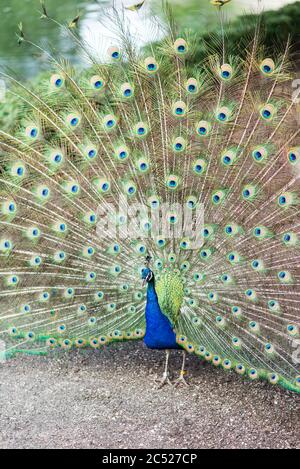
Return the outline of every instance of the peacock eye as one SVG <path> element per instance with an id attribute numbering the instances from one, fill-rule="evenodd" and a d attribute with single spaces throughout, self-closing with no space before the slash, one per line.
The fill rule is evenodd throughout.
<path id="1" fill-rule="evenodd" d="M 288 160 L 290 164 L 295 165 L 299 163 L 300 159 L 300 147 L 296 147 L 292 148 L 288 151 L 287 156 Z"/>
<path id="2" fill-rule="evenodd" d="M 275 70 L 275 65 L 273 60 L 269 58 L 265 58 L 260 64 L 259 67 L 261 71 L 265 76 L 269 76 L 273 74 Z"/>
<path id="3" fill-rule="evenodd" d="M 104 89 L 105 85 L 105 81 L 98 75 L 95 75 L 90 78 L 90 83 L 93 88 L 98 91 L 100 91 Z"/>
<path id="4" fill-rule="evenodd" d="M 32 125 L 30 125 L 26 127 L 25 132 L 26 136 L 32 140 L 36 140 L 38 138 L 39 134 L 39 130 L 38 126 Z"/>
<path id="5" fill-rule="evenodd" d="M 261 116 L 263 120 L 268 121 L 272 120 L 274 117 L 276 113 L 276 109 L 275 109 L 274 105 L 270 104 L 266 104 L 260 108 L 260 116 Z"/>
<path id="6" fill-rule="evenodd" d="M 186 83 L 185 86 L 185 88 L 188 94 L 194 95 L 198 93 L 199 89 L 198 81 L 194 78 L 189 78 Z"/>
<path id="7" fill-rule="evenodd" d="M 263 146 L 257 146 L 252 152 L 252 156 L 255 162 L 259 163 L 263 163 L 268 157 L 268 149 Z"/>
<path id="8" fill-rule="evenodd" d="M 125 83 L 121 85 L 121 96 L 122 96 L 127 99 L 132 97 L 134 95 L 134 91 L 133 86 L 129 83 Z"/>
<path id="9" fill-rule="evenodd" d="M 75 113 L 71 113 L 67 115 L 66 120 L 67 124 L 69 127 L 74 129 L 79 126 L 79 125 L 81 121 L 81 117 L 77 114 Z"/>
<path id="10" fill-rule="evenodd" d="M 197 160 L 193 163 L 193 171 L 198 175 L 203 175 L 205 172 L 207 168 L 207 161 L 202 158 L 201 158 Z"/>
<path id="11" fill-rule="evenodd" d="M 222 123 L 226 122 L 230 119 L 231 115 L 231 109 L 228 107 L 224 106 L 220 108 L 219 108 L 216 113 L 216 118 L 218 122 Z"/>
<path id="12" fill-rule="evenodd" d="M 186 41 L 182 38 L 178 38 L 174 43 L 173 47 L 176 53 L 180 55 L 186 54 L 188 50 L 188 46 Z"/>
<path id="13" fill-rule="evenodd" d="M 167 179 L 166 184 L 169 189 L 174 190 L 178 187 L 179 181 L 178 177 L 174 175 L 170 175 Z"/>
<path id="14" fill-rule="evenodd" d="M 184 117 L 186 113 L 187 109 L 187 108 L 186 104 L 182 101 L 178 101 L 174 103 L 172 107 L 172 112 L 175 117 Z"/>
<path id="15" fill-rule="evenodd" d="M 50 83 L 52 88 L 55 89 L 61 89 L 64 84 L 64 80 L 63 76 L 62 76 L 58 74 L 53 74 L 50 78 Z"/>
<path id="16" fill-rule="evenodd" d="M 218 205 L 222 203 L 225 199 L 226 195 L 226 191 L 224 190 L 217 190 L 212 193 L 211 199 L 214 205 Z"/>
<path id="17" fill-rule="evenodd" d="M 149 57 L 145 59 L 144 63 L 146 70 L 149 74 L 153 74 L 157 72 L 159 67 L 157 62 L 154 57 Z"/>
<path id="18" fill-rule="evenodd" d="M 254 200 L 257 195 L 257 188 L 253 185 L 250 184 L 245 186 L 244 187 L 242 191 L 242 196 L 243 200 L 250 200 L 250 201 Z"/>
<path id="19" fill-rule="evenodd" d="M 221 79 L 222 79 L 226 81 L 231 79 L 233 74 L 233 68 L 228 64 L 222 64 L 220 68 L 220 74 L 219 72 Z"/>
<path id="20" fill-rule="evenodd" d="M 102 123 L 104 128 L 109 131 L 115 128 L 117 124 L 117 119 L 113 114 L 109 114 L 109 115 L 104 116 Z"/>
<path id="21" fill-rule="evenodd" d="M 201 121 L 200 120 L 196 126 L 196 131 L 199 136 L 204 137 L 205 137 L 210 133 L 211 129 L 211 124 L 208 122 L 204 120 Z"/>
<path id="22" fill-rule="evenodd" d="M 115 46 L 111 46 L 113 47 L 109 47 L 108 52 L 109 57 L 111 58 L 113 62 L 115 62 L 120 61 L 121 57 L 121 53 L 119 48 Z"/>
<path id="23" fill-rule="evenodd" d="M 182 137 L 176 137 L 172 144 L 173 150 L 177 153 L 179 153 L 185 150 L 186 148 L 186 142 L 184 138 Z"/>
<path id="24" fill-rule="evenodd" d="M 135 136 L 141 139 L 147 135 L 149 130 L 148 126 L 143 122 L 138 122 L 134 127 L 134 132 Z"/>

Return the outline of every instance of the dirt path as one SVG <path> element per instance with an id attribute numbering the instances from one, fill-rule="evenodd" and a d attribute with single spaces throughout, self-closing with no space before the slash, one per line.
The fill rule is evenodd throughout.
<path id="1" fill-rule="evenodd" d="M 174 389 L 168 386 L 159 391 L 154 388 L 153 381 L 156 375 L 161 374 L 164 356 L 163 352 L 149 351 L 140 343 L 125 343 L 116 345 L 101 351 L 85 351 L 70 353 L 56 353 L 55 357 L 20 357 L 0 366 L 0 448 L 229 448 L 300 448 L 299 396 L 268 384 L 245 381 L 233 373 L 226 373 L 207 364 L 203 365 L 195 355 L 187 358 L 189 388 Z M 181 359 L 179 352 L 172 352 L 171 367 L 176 373 L 180 368 Z"/>

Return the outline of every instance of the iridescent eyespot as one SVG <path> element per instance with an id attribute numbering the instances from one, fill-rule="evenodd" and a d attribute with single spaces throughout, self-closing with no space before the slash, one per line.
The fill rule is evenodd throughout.
<path id="1" fill-rule="evenodd" d="M 214 292 L 209 292 L 207 296 L 209 301 L 213 303 L 217 303 L 219 298 L 219 297 L 218 293 Z"/>
<path id="2" fill-rule="evenodd" d="M 59 166 L 61 166 L 64 160 L 64 156 L 62 152 L 58 149 L 54 149 L 56 150 L 51 150 L 47 156 L 47 159 L 52 167 L 53 168 L 59 168 Z"/>
<path id="3" fill-rule="evenodd" d="M 228 122 L 229 118 L 230 119 L 232 112 L 230 108 L 226 106 L 222 106 L 224 107 L 221 107 L 217 110 L 215 115 L 218 122 L 223 123 Z"/>
<path id="4" fill-rule="evenodd" d="M 159 248 L 163 248 L 166 244 L 166 241 L 164 239 L 160 238 L 156 240 L 156 244 Z"/>
<path id="5" fill-rule="evenodd" d="M 252 201 L 256 198 L 258 191 L 257 187 L 252 184 L 248 184 L 244 186 L 242 190 L 242 198 L 243 200 Z"/>
<path id="6" fill-rule="evenodd" d="M 268 149 L 263 146 L 257 146 L 252 152 L 252 156 L 255 162 L 259 163 L 263 163 L 268 157 Z"/>
<path id="7" fill-rule="evenodd" d="M 93 184 L 96 188 L 99 193 L 103 195 L 109 193 L 110 189 L 110 181 L 105 178 L 97 178 L 93 180 Z"/>
<path id="8" fill-rule="evenodd" d="M 186 200 L 186 204 L 187 208 L 192 210 L 196 208 L 198 199 L 196 198 L 198 197 L 192 196 L 188 196 Z"/>
<path id="9" fill-rule="evenodd" d="M 10 171 L 10 176 L 16 178 L 21 179 L 25 176 L 26 172 L 26 168 L 25 164 L 22 161 L 18 161 L 11 166 Z"/>
<path id="10" fill-rule="evenodd" d="M 173 147 L 174 152 L 178 153 L 183 152 L 186 148 L 186 142 L 184 138 L 182 137 L 179 137 L 175 138 L 172 144 L 172 149 Z"/>
<path id="11" fill-rule="evenodd" d="M 154 210 L 158 209 L 160 205 L 160 198 L 155 195 L 151 195 L 147 200 L 148 205 Z"/>
<path id="12" fill-rule="evenodd" d="M 117 124 L 117 120 L 116 116 L 112 114 L 107 114 L 109 115 L 104 116 L 102 122 L 102 124 L 104 128 L 106 131 L 110 131 L 114 129 L 115 128 Z"/>
<path id="13" fill-rule="evenodd" d="M 199 86 L 198 81 L 194 78 L 189 78 L 185 84 L 185 88 L 188 93 L 192 95 L 195 94 L 197 94 L 199 90 Z"/>
<path id="14" fill-rule="evenodd" d="M 209 248 L 205 248 L 207 249 L 202 249 L 199 254 L 201 259 L 205 261 L 206 261 L 210 258 L 212 254 L 212 250 Z"/>
<path id="15" fill-rule="evenodd" d="M 266 58 L 260 63 L 259 67 L 262 73 L 266 76 L 272 75 L 274 73 L 275 69 L 275 65 L 273 60 L 269 58 Z"/>
<path id="16" fill-rule="evenodd" d="M 225 166 L 232 166 L 235 162 L 237 158 L 237 151 L 233 149 L 231 149 L 223 152 L 221 156 L 221 163 Z"/>
<path id="17" fill-rule="evenodd" d="M 134 93 L 134 89 L 132 85 L 130 83 L 126 82 L 127 83 L 122 84 L 120 89 L 121 93 L 121 96 L 126 99 L 133 97 Z"/>
<path id="18" fill-rule="evenodd" d="M 147 159 L 142 157 L 143 158 L 139 158 L 136 163 L 136 166 L 140 173 L 146 173 L 149 169 L 149 163 Z"/>
<path id="19" fill-rule="evenodd" d="M 169 189 L 174 190 L 178 188 L 179 182 L 179 178 L 175 175 L 171 175 L 167 177 L 166 184 Z"/>
<path id="20" fill-rule="evenodd" d="M 252 368 L 251 368 L 248 373 L 248 376 L 251 377 L 249 378 L 253 380 L 258 378 L 258 373 L 256 369 Z"/>
<path id="21" fill-rule="evenodd" d="M 261 116 L 263 120 L 268 121 L 272 120 L 274 117 L 276 113 L 276 108 L 271 104 L 266 104 L 260 107 L 260 116 Z"/>
<path id="22" fill-rule="evenodd" d="M 188 46 L 186 41 L 182 38 L 178 38 L 174 43 L 173 47 L 176 53 L 180 55 L 186 54 L 188 50 Z"/>
<path id="23" fill-rule="evenodd" d="M 207 167 L 207 162 L 205 159 L 201 158 L 196 160 L 195 160 L 192 167 L 194 173 L 198 174 L 196 175 L 201 175 L 205 174 Z"/>
<path id="24" fill-rule="evenodd" d="M 219 74 L 221 78 L 222 79 L 226 81 L 231 79 L 233 74 L 233 68 L 228 64 L 225 64 L 221 65 Z"/>
<path id="25" fill-rule="evenodd" d="M 34 125 L 31 125 L 27 126 L 25 130 L 25 134 L 28 138 L 32 140 L 36 140 L 39 136 L 39 127 L 33 124 Z"/>
<path id="26" fill-rule="evenodd" d="M 64 77 L 61 75 L 57 74 L 53 74 L 50 78 L 50 83 L 52 88 L 55 89 L 59 89 L 63 87 L 64 83 Z"/>
<path id="27" fill-rule="evenodd" d="M 290 164 L 295 165 L 299 163 L 300 161 L 300 147 L 294 147 L 290 149 L 289 148 L 287 155 L 288 160 Z"/>
<path id="28" fill-rule="evenodd" d="M 153 74 L 157 72 L 159 68 L 159 66 L 157 62 L 154 57 L 147 57 L 144 61 L 144 65 L 146 69 L 146 70 L 149 74 Z"/>
<path id="29" fill-rule="evenodd" d="M 123 161 L 124 161 L 129 157 L 130 153 L 128 147 L 125 145 L 119 145 L 115 150 L 115 155 L 118 160 Z"/>
<path id="30" fill-rule="evenodd" d="M 298 237 L 297 233 L 291 232 L 287 232 L 283 234 L 282 239 L 283 243 L 287 246 L 296 246 L 298 243 Z"/>
<path id="31" fill-rule="evenodd" d="M 81 121 L 81 117 L 79 114 L 75 113 L 69 113 L 66 118 L 66 122 L 69 127 L 73 129 L 77 128 L 80 125 Z"/>
<path id="32" fill-rule="evenodd" d="M 298 198 L 296 194 L 292 192 L 284 192 L 277 198 L 277 202 L 280 207 L 283 208 L 287 208 L 297 204 L 298 202 Z"/>
<path id="33" fill-rule="evenodd" d="M 208 122 L 204 120 L 200 121 L 199 121 L 196 126 L 196 131 L 198 135 L 202 137 L 206 137 L 210 133 L 211 129 L 211 124 Z"/>
<path id="34" fill-rule="evenodd" d="M 132 196 L 136 193 L 137 189 L 136 185 L 133 181 L 129 181 L 124 184 L 124 190 L 126 194 L 127 195 L 131 197 Z"/>
<path id="35" fill-rule="evenodd" d="M 291 283 L 292 281 L 292 276 L 290 272 L 286 270 L 282 270 L 277 273 L 277 276 L 280 282 L 284 284 Z"/>
<path id="36" fill-rule="evenodd" d="M 90 83 L 93 89 L 97 91 L 103 91 L 103 90 L 105 86 L 105 82 L 102 77 L 98 76 L 100 75 L 95 75 L 90 78 Z"/>
<path id="37" fill-rule="evenodd" d="M 172 106 L 172 112 L 175 117 L 184 117 L 186 113 L 187 109 L 187 108 L 186 104 L 182 101 L 176 101 Z"/>
<path id="38" fill-rule="evenodd" d="M 275 352 L 275 348 L 274 347 L 271 343 L 267 343 L 265 346 L 265 352 L 268 354 L 273 354 Z"/>
<path id="39" fill-rule="evenodd" d="M 268 375 L 268 379 L 271 384 L 277 384 L 280 378 L 278 374 L 276 373 L 269 373 Z"/>
<path id="40" fill-rule="evenodd" d="M 288 334 L 293 337 L 296 336 L 298 336 L 299 333 L 298 326 L 297 326 L 293 324 L 288 324 L 286 329 L 287 329 Z"/>
<path id="41" fill-rule="evenodd" d="M 148 135 L 149 130 L 148 125 L 141 121 L 136 124 L 135 125 L 133 131 L 134 131 L 134 135 L 139 138 L 143 138 Z"/>
<path id="42" fill-rule="evenodd" d="M 242 227 L 233 222 L 228 224 L 227 224 L 224 229 L 225 234 L 230 237 L 235 236 L 242 233 L 243 232 Z"/>
<path id="43" fill-rule="evenodd" d="M 250 321 L 248 324 L 250 330 L 254 332 L 259 332 L 259 324 L 255 321 Z"/>
<path id="44" fill-rule="evenodd" d="M 222 189 L 218 189 L 220 190 L 214 190 L 211 196 L 212 203 L 215 205 L 218 205 L 222 203 L 225 199 L 226 195 L 226 191 Z"/>
<path id="45" fill-rule="evenodd" d="M 121 53 L 119 48 L 115 46 L 110 46 L 108 50 L 108 54 L 112 61 L 117 62 L 115 61 L 120 61 L 121 57 Z"/>
<path id="46" fill-rule="evenodd" d="M 241 364 L 237 364 L 235 368 L 235 369 L 238 374 L 243 375 L 245 372 L 245 367 Z"/>

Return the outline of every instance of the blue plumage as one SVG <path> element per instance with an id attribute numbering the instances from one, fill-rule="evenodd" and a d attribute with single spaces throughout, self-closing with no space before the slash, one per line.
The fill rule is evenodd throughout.
<path id="1" fill-rule="evenodd" d="M 148 348 L 155 349 L 178 349 L 180 348 L 176 341 L 176 335 L 168 318 L 163 313 L 159 305 L 157 294 L 155 288 L 155 281 L 153 273 L 149 268 L 144 268 L 142 274 L 142 278 L 147 281 L 148 286 L 147 289 L 147 299 L 145 315 L 146 317 L 146 331 L 144 339 L 144 342 Z"/>

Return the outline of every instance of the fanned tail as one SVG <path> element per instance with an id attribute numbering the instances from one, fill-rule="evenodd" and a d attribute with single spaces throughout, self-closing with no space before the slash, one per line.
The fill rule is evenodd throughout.
<path id="1" fill-rule="evenodd" d="M 116 22 L 122 26 L 120 43 L 109 48 L 107 62 L 99 63 L 73 28 L 63 26 L 91 63 L 88 69 L 80 71 L 47 53 L 52 69 L 38 84 L 26 85 L 2 72 L 1 77 L 10 81 L 9 94 L 20 103 L 14 131 L 0 130 L 1 165 L 0 182 L 0 264 L 2 285 L 0 295 L 0 335 L 7 343 L 7 355 L 20 351 L 45 352 L 51 347 L 99 347 L 112 341 L 143 338 L 145 328 L 145 291 L 141 285 L 140 274 L 146 255 L 151 255 L 161 305 L 174 324 L 179 344 L 208 361 L 254 379 L 262 378 L 299 392 L 300 380 L 296 350 L 299 345 L 299 163 L 300 159 L 299 126 L 290 86 L 292 75 L 288 56 L 289 44 L 276 58 L 265 54 L 258 28 L 248 44 L 246 56 L 226 49 L 226 36 L 207 45 L 207 60 L 192 66 L 197 37 L 189 33 L 178 38 L 175 25 L 170 21 L 168 35 L 158 44 L 150 45 L 146 54 L 134 45 L 119 17 Z M 196 244 L 190 229 L 196 214 L 203 213 L 204 224 L 196 227 Z M 21 43 L 34 45 L 23 34 Z"/>

